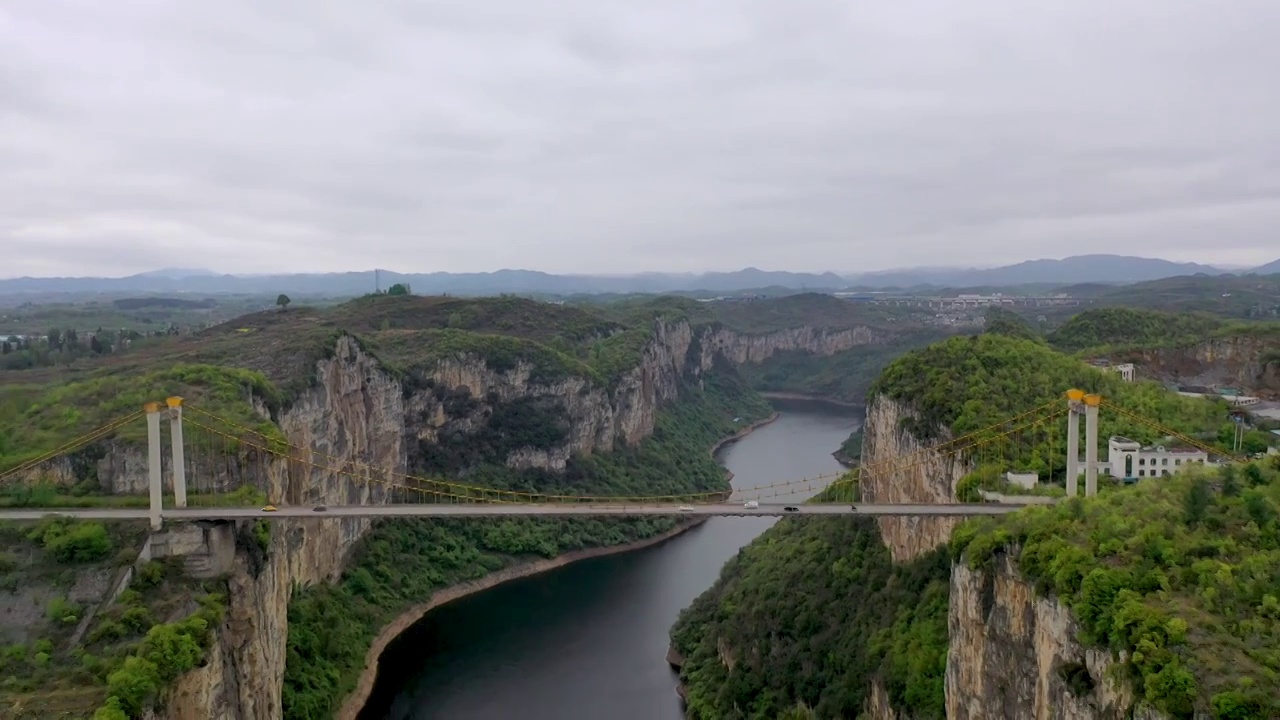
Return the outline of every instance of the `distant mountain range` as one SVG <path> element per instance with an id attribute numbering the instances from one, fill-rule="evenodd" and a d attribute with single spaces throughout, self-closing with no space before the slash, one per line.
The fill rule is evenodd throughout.
<path id="1" fill-rule="evenodd" d="M 1083 283 L 1125 284 L 1200 273 L 1219 275 L 1229 271 L 1207 265 L 1119 255 L 1084 255 L 1058 259 L 1033 260 L 993 269 L 916 268 L 854 274 L 774 272 L 751 268 L 738 271 L 697 274 L 646 273 L 627 276 L 557 275 L 535 271 L 506 269 L 488 273 L 445 273 L 406 274 L 384 271 L 308 274 L 222 275 L 203 269 L 162 269 L 121 278 L 21 278 L 0 280 L 0 295 L 107 294 L 130 293 L 267 294 L 280 293 L 336 297 L 360 295 L 398 283 L 408 283 L 416 294 L 489 295 L 503 293 L 555 295 L 690 292 L 724 293 L 761 288 L 824 290 L 941 287 L 991 287 L 1023 285 L 1069 285 Z M 1280 272 L 1280 260 L 1248 272 L 1263 273 Z"/>
<path id="2" fill-rule="evenodd" d="M 1280 259 L 1277 260 L 1249 271 L 1251 274 L 1266 275 L 1280 273 Z"/>

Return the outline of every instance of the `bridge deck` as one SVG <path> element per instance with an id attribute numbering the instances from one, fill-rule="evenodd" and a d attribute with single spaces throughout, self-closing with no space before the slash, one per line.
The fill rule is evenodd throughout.
<path id="1" fill-rule="evenodd" d="M 256 518 L 343 517 L 481 517 L 504 516 L 633 516 L 656 515 L 699 516 L 867 515 L 872 516 L 932 516 L 955 517 L 1000 515 L 1023 509 L 1023 504 L 859 504 L 855 507 L 848 504 L 792 504 L 796 511 L 787 512 L 784 504 L 761 504 L 758 509 L 745 509 L 741 503 L 693 505 L 686 511 L 676 504 L 406 504 L 355 506 L 330 506 L 321 512 L 310 506 L 282 506 L 270 513 L 259 507 L 246 508 L 204 507 L 162 510 L 163 519 L 179 521 Z M 37 520 L 50 514 L 85 519 L 113 520 L 148 519 L 148 508 L 59 508 L 8 510 L 0 511 L 0 520 Z"/>

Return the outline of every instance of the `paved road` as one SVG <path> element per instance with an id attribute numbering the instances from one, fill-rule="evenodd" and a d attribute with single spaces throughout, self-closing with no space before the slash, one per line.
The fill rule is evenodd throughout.
<path id="1" fill-rule="evenodd" d="M 792 504 L 797 510 L 788 513 L 784 504 L 761 504 L 758 509 L 745 509 L 742 504 L 717 504 L 681 506 L 674 504 L 402 504 L 362 506 L 331 506 L 321 513 L 310 507 L 281 507 L 273 512 L 265 512 L 260 508 L 230 508 L 210 507 L 163 510 L 162 517 L 169 520 L 212 520 L 216 519 L 326 517 L 417 517 L 548 516 L 627 516 L 650 515 L 733 516 L 828 515 L 923 516 L 970 516 L 1006 514 L 1024 508 L 1022 504 L 859 504 L 855 509 L 847 504 Z M 61 508 L 53 509 L 0 510 L 0 520 L 36 520 L 52 514 L 83 519 L 114 520 L 145 519 L 149 517 L 147 508 L 126 508 L 120 509 Z"/>

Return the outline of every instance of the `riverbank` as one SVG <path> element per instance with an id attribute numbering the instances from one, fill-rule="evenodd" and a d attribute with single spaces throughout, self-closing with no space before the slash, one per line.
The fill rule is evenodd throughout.
<path id="1" fill-rule="evenodd" d="M 354 691 L 349 695 L 336 717 L 340 720 L 357 720 L 375 685 L 380 657 L 388 645 L 403 632 L 418 622 L 430 611 L 451 602 L 514 580 L 547 572 L 578 561 L 634 551 L 661 544 L 705 522 L 707 518 L 698 518 L 683 523 L 663 533 L 630 543 L 572 551 L 554 558 L 523 562 L 489 574 L 475 580 L 448 587 L 434 593 L 429 600 L 407 610 L 383 628 L 373 642 L 366 656 L 366 665 Z"/>
<path id="2" fill-rule="evenodd" d="M 394 639 L 421 620 L 430 611 L 453 601 L 490 589 L 507 582 L 547 572 L 578 561 L 635 551 L 663 543 L 705 522 L 706 517 L 683 523 L 670 530 L 652 537 L 625 544 L 576 550 L 553 558 L 524 562 L 489 574 L 475 580 L 454 585 L 437 591 L 425 602 L 415 605 L 382 628 L 366 654 L 365 667 L 357 683 L 356 689 L 347 697 L 336 717 L 340 720 L 357 720 L 376 684 L 379 662 L 383 653 Z M 713 458 L 723 448 L 756 430 L 777 420 L 781 414 L 775 411 L 767 417 L 751 423 L 716 442 L 709 451 Z M 732 481 L 733 474 L 726 469 L 726 482 Z"/>
<path id="3" fill-rule="evenodd" d="M 749 424 L 733 434 L 721 439 L 714 444 L 710 450 L 710 454 L 714 459 L 721 449 L 741 439 L 757 429 L 776 421 L 780 416 L 779 412 L 775 411 L 767 417 Z M 725 473 L 725 481 L 729 483 L 733 480 L 734 474 L 726 468 Z"/>

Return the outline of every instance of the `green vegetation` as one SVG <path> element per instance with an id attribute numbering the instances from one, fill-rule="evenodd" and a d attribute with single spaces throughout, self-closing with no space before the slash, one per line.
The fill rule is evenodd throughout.
<path id="1" fill-rule="evenodd" d="M 693 718 L 776 717 L 787 711 L 803 718 L 809 707 L 817 717 L 856 716 L 861 710 L 872 680 L 882 681 L 897 712 L 915 717 L 942 718 L 950 564 L 940 550 L 895 566 L 872 521 L 833 519 L 801 522 L 784 520 L 761 536 L 725 567 L 718 582 L 685 612 L 672 630 L 673 644 L 686 660 L 681 672 Z M 915 407 L 919 414 L 903 428 L 926 440 L 978 431 L 1045 404 L 1062 401 L 1062 393 L 1071 386 L 1102 393 L 1106 400 L 1184 433 L 1215 433 L 1226 414 L 1225 405 L 1183 398 L 1151 383 L 1127 383 L 1050 349 L 1041 341 L 988 332 L 981 336 L 952 338 L 906 354 L 887 367 L 870 391 Z M 978 488 L 1005 490 L 1000 474 L 1007 469 L 1030 469 L 1061 481 L 1064 465 L 1065 426 L 1047 426 L 1003 447 L 1003 464 L 984 463 L 960 482 L 960 495 L 975 495 Z M 1041 513 L 1059 513 L 1056 509 L 1021 513 L 1026 530 L 1050 543 L 1060 534 L 1088 539 L 1091 526 L 1081 522 L 1066 530 L 1042 521 Z M 1124 434 L 1142 441 L 1158 440 L 1158 431 L 1104 410 L 1100 435 Z M 1171 532 L 1134 517 L 1126 529 L 1149 544 Z M 1107 566 L 1106 553 L 1085 544 L 1078 562 Z M 1093 504 L 1130 496 L 1131 490 L 1108 486 Z M 1007 541 L 1014 535 L 995 522 L 987 536 Z M 1043 558 L 1076 556 L 1055 545 Z M 1201 499 L 1197 510 L 1208 524 L 1213 513 Z M 1237 528 L 1248 528 L 1247 519 L 1231 518 Z M 1121 536 L 1121 547 L 1144 547 Z M 1061 495 L 1060 488 L 1041 488 L 1037 492 Z M 722 660 L 725 653 L 734 660 L 730 671 Z M 1167 505 L 1145 511 L 1169 514 Z M 1139 483 L 1139 489 L 1163 485 Z"/>
<path id="2" fill-rule="evenodd" d="M 1110 307 L 1085 311 L 1073 317 L 1049 336 L 1050 343 L 1057 348 L 1069 352 L 1112 346 L 1174 346 L 1201 341 L 1224 326 L 1223 321 L 1212 316 L 1187 313 L 1172 313 L 1123 307 Z"/>
<path id="3" fill-rule="evenodd" d="M 1043 339 L 1027 322 L 1023 317 L 1012 311 L 996 306 L 992 306 L 986 309 L 984 316 L 985 323 L 984 332 L 990 334 L 1003 335 L 1015 338 L 1038 341 Z"/>
<path id="4" fill-rule="evenodd" d="M 373 352 L 391 368 L 420 377 L 434 369 L 442 359 L 472 356 L 482 359 L 490 370 L 501 372 L 513 370 L 521 362 L 531 367 L 530 381 L 539 384 L 551 383 L 574 376 L 599 381 L 599 376 L 594 369 L 582 361 L 534 341 L 515 337 L 446 329 L 442 330 L 403 330 L 372 333 L 364 342 L 366 348 Z"/>
<path id="5" fill-rule="evenodd" d="M 996 521 L 973 521 L 956 531 L 951 552 L 976 568 L 989 568 L 1000 553 L 1010 553 L 1025 576 L 1041 591 L 1067 603 L 1082 626 L 1083 641 L 1129 654 L 1123 672 L 1141 698 L 1174 718 L 1191 718 L 1196 710 L 1218 718 L 1259 718 L 1280 716 L 1280 498 L 1280 465 L 1273 460 L 1214 471 L 1198 470 L 1085 500 L 1078 499 L 1053 507 L 1031 509 Z"/>
<path id="6" fill-rule="evenodd" d="M 206 365 L 177 365 L 140 375 L 111 373 L 68 384 L 37 388 L 18 385 L 0 387 L 0 472 L 42 455 L 83 434 L 142 409 L 144 403 L 163 399 L 170 394 L 180 394 L 190 402 L 198 402 L 203 409 L 256 429 L 269 437 L 279 437 L 279 431 L 273 424 L 257 415 L 249 401 L 252 396 L 264 400 L 270 405 L 279 406 L 280 397 L 274 386 L 261 375 L 252 371 Z M 145 442 L 145 420 L 140 418 L 119 428 L 114 436 L 130 442 Z M 76 463 L 85 475 L 76 480 L 96 481 L 96 465 L 92 462 Z"/>
<path id="7" fill-rule="evenodd" d="M 953 338 L 907 354 L 889 366 L 869 391 L 911 405 L 919 416 L 906 423 L 912 433 L 925 440 L 935 438 L 945 429 L 958 436 L 994 427 L 1021 413 L 1062 399 L 1066 389 L 1076 388 L 1101 394 L 1105 400 L 1143 418 L 1156 418 L 1165 426 L 1181 432 L 1216 431 L 1228 412 L 1225 403 L 1182 397 L 1149 382 L 1127 383 L 1114 374 L 1102 372 L 1035 342 L 995 335 Z M 1039 441 L 1032 441 L 1030 432 L 1019 442 L 1009 444 L 1005 458 L 1023 467 L 1060 474 L 1065 466 L 1065 454 L 1061 450 L 1052 458 L 1045 445 L 1050 437 L 1065 438 L 1065 418 L 1059 426 L 1039 428 Z M 1124 435 L 1140 442 L 1154 442 L 1163 436 L 1153 428 L 1127 420 L 1113 412 L 1101 412 L 1098 436 Z"/>
<path id="8" fill-rule="evenodd" d="M 894 566 L 873 519 L 821 518 L 802 521 L 784 519 L 727 563 L 715 585 L 683 612 L 672 631 L 673 644 L 685 659 L 680 676 L 687 690 L 690 718 L 707 719 L 772 718 L 802 703 L 818 717 L 855 717 L 861 712 L 872 678 L 882 678 L 896 710 L 921 718 L 942 718 L 947 637 L 946 615 L 949 565 L 945 553 L 937 551 L 907 564 Z M 733 660 L 730 672 L 720 657 L 723 648 Z"/>
<path id="9" fill-rule="evenodd" d="M 115 602 L 99 609 L 97 601 L 76 602 L 75 589 L 88 581 L 106 592 L 122 566 L 133 563 L 146 531 L 145 524 L 84 522 L 50 518 L 34 526 L 0 525 L 0 590 L 0 644 L 0 710 L 23 708 L 27 717 L 87 717 L 98 708 L 95 718 L 136 717 L 157 701 L 165 686 L 180 674 L 198 664 L 211 637 L 208 629 L 220 622 L 223 587 L 218 583 L 203 584 L 185 578 L 179 564 L 153 561 L 142 566 L 131 585 Z M 82 641 L 72 646 L 71 639 L 84 618 L 97 610 Z"/>
<path id="10" fill-rule="evenodd" d="M 858 346 L 831 356 L 823 357 L 797 351 L 777 353 L 762 363 L 744 365 L 738 370 L 757 390 L 812 394 L 850 402 L 863 402 L 869 386 L 888 364 L 908 350 L 921 347 L 947 336 L 942 331 L 925 329 L 906 332 L 893 338 L 884 344 Z"/>
<path id="11" fill-rule="evenodd" d="M 864 430 L 860 427 L 845 440 L 835 454 L 837 460 L 846 465 L 855 465 L 859 464 L 861 460 L 862 448 L 864 437 Z"/>
<path id="12" fill-rule="evenodd" d="M 652 536 L 675 526 L 669 518 L 619 522 L 571 519 L 539 520 L 521 518 L 494 522 L 409 520 L 380 523 L 361 542 L 351 564 L 339 584 L 308 587 L 295 594 L 289 613 L 290 632 L 284 696 L 286 718 L 329 717 L 353 687 L 363 667 L 365 652 L 381 627 L 412 605 L 427 600 L 434 591 L 506 567 L 526 558 L 551 557 L 574 549 L 620 544 Z M 574 458 L 562 477 L 536 471 L 515 471 L 497 464 L 497 455 L 455 457 L 452 461 L 468 464 L 467 481 L 499 487 L 542 492 L 565 491 L 600 494 L 644 494 L 718 490 L 724 487 L 724 473 L 707 451 L 715 441 L 771 411 L 767 404 L 740 384 L 730 370 L 706 376 L 703 390 L 686 388 L 684 399 L 659 415 L 655 433 L 635 448 Z M 536 430 L 538 413 L 530 413 L 525 424 L 511 426 L 508 431 L 519 434 Z"/>
<path id="13" fill-rule="evenodd" d="M 1204 312 L 1227 318 L 1260 320 L 1280 318 L 1280 274 L 1267 276 L 1245 275 L 1206 276 L 1202 275 L 1176 277 L 1106 289 L 1097 295 L 1096 302 L 1101 304 L 1156 309 L 1175 312 Z M 1072 292 L 1071 288 L 1064 288 L 1063 292 Z"/>

